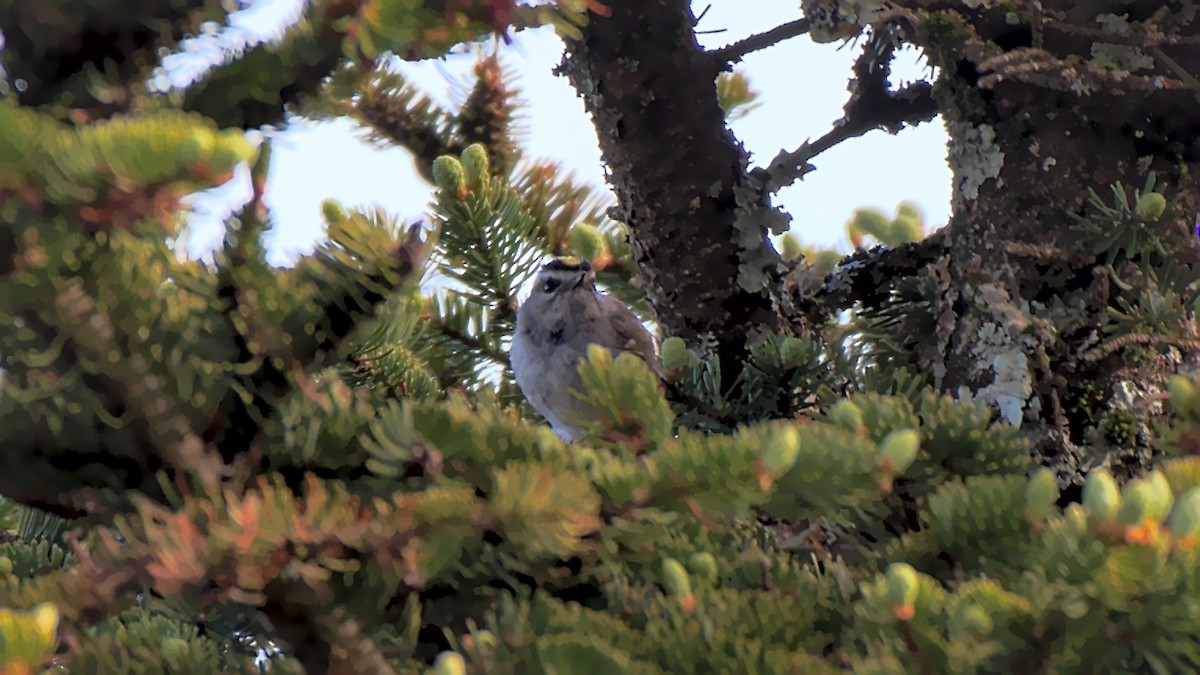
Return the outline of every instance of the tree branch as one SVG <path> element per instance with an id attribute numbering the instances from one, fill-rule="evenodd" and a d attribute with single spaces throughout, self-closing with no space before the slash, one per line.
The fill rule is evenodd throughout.
<path id="1" fill-rule="evenodd" d="M 198 112 L 212 118 L 221 127 L 257 128 L 282 121 L 287 106 L 317 92 L 323 81 L 344 59 L 342 47 L 345 36 L 342 22 L 359 11 L 362 0 L 328 0 L 310 7 L 307 12 L 308 28 L 294 28 L 282 41 L 246 46 L 243 56 L 208 71 L 201 79 L 185 89 L 182 107 L 186 110 Z"/>
<path id="2" fill-rule="evenodd" d="M 794 21 L 786 23 L 768 31 L 750 36 L 744 39 L 721 48 L 708 52 L 717 63 L 720 70 L 725 70 L 752 52 L 768 48 L 785 40 L 802 35 L 808 32 L 811 23 L 805 18 L 801 18 Z"/>
<path id="3" fill-rule="evenodd" d="M 395 289 L 419 272 L 428 250 L 429 242 L 420 240 L 420 225 L 415 225 L 392 248 L 387 268 L 378 268 L 360 287 L 341 289 L 331 297 L 315 299 L 323 303 L 314 334 L 320 338 L 303 347 L 285 347 L 290 353 L 273 353 L 251 346 L 257 312 L 233 272 L 252 261 L 265 265 L 257 256 L 258 231 L 264 224 L 257 215 L 263 194 L 264 173 L 255 182 L 255 197 L 244 210 L 242 220 L 250 228 L 239 238 L 231 238 L 227 244 L 227 262 L 219 273 L 219 297 L 224 303 L 223 314 L 239 351 L 238 362 L 243 366 L 252 365 L 238 383 L 241 390 L 230 388 L 204 432 L 204 441 L 216 443 L 227 462 L 244 453 L 257 436 L 264 422 L 273 413 L 276 403 L 293 389 L 294 382 L 279 362 L 306 369 L 332 354 L 360 323 L 374 315 L 375 310 L 386 298 L 385 292 Z M 265 172 L 267 164 L 264 160 L 251 171 Z M 267 345 L 277 341 L 263 340 Z"/>
<path id="4" fill-rule="evenodd" d="M 826 277 L 821 287 L 809 297 L 797 299 L 796 306 L 816 323 L 821 323 L 823 319 L 860 303 L 866 306 L 876 306 L 888 300 L 896 278 L 911 276 L 948 253 L 944 231 L 938 231 L 922 240 L 894 247 L 878 246 L 871 249 L 859 249 L 844 258 Z"/>
<path id="5" fill-rule="evenodd" d="M 766 168 L 755 169 L 754 173 L 764 179 L 766 192 L 774 192 L 793 183 L 815 168 L 808 161 L 845 140 L 860 136 L 875 129 L 883 129 L 894 135 L 906 125 L 912 125 L 931 120 L 939 111 L 932 95 L 932 85 L 927 82 L 913 83 L 894 92 L 889 90 L 890 63 L 898 42 L 893 33 L 887 31 L 874 34 L 865 46 L 853 69 L 855 77 L 850 83 L 851 96 L 844 108 L 844 116 L 835 123 L 833 129 L 815 141 L 806 142 L 794 151 L 779 153 Z"/>

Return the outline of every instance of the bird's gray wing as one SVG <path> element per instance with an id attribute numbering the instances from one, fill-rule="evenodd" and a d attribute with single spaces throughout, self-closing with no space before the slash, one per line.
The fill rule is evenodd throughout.
<path id="1" fill-rule="evenodd" d="M 662 376 L 654 337 L 644 326 L 635 314 L 623 303 L 610 296 L 604 296 L 603 301 L 610 306 L 607 313 L 613 333 L 615 345 L 618 350 L 632 352 L 645 361 L 658 376 Z"/>

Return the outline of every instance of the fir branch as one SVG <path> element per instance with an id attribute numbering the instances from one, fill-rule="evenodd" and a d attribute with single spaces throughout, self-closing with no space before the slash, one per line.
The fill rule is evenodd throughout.
<path id="1" fill-rule="evenodd" d="M 264 421 L 273 414 L 275 403 L 292 390 L 293 384 L 287 373 L 276 364 L 280 359 L 298 373 L 337 352 L 342 344 L 362 322 L 371 318 L 377 309 L 387 298 L 386 292 L 395 290 L 421 272 L 429 243 L 420 239 L 420 223 L 410 228 L 406 236 L 397 242 L 387 256 L 391 269 L 377 269 L 358 281 L 350 288 L 335 288 L 332 297 L 316 298 L 322 306 L 314 313 L 317 319 L 312 340 L 293 341 L 290 355 L 258 353 L 251 347 L 251 336 L 246 334 L 255 312 L 232 275 L 235 265 L 228 265 L 222 270 L 219 295 L 225 302 L 224 314 L 238 341 L 239 364 L 257 364 L 229 391 L 205 433 L 206 440 L 216 441 L 227 459 L 244 452 L 259 432 Z M 250 402 L 246 403 L 239 389 L 249 394 Z"/>
<path id="2" fill-rule="evenodd" d="M 306 368 L 321 356 L 333 354 L 362 321 L 374 315 L 375 308 L 387 299 L 385 292 L 398 289 L 405 283 L 421 274 L 430 242 L 421 240 L 421 223 L 416 223 L 410 227 L 405 237 L 399 240 L 387 256 L 392 269 L 377 269 L 355 288 L 347 289 L 329 298 L 323 298 L 323 307 L 317 314 L 321 319 L 316 331 L 320 338 L 311 348 L 294 354 L 296 361 Z"/>
<path id="3" fill-rule="evenodd" d="M 368 140 L 385 145 L 399 145 L 413 153 L 418 171 L 426 181 L 433 183 L 432 164 L 441 155 L 456 155 L 475 142 L 483 143 L 489 153 L 490 171 L 493 175 L 507 176 L 520 154 L 512 131 L 516 95 L 508 82 L 512 76 L 505 72 L 496 55 L 479 60 L 474 69 L 476 81 L 455 115 L 437 105 L 411 85 L 402 74 L 390 71 L 383 63 L 365 77 L 356 74 L 356 65 L 336 74 L 327 94 L 339 99 L 332 107 L 338 112 L 354 117 L 370 130 Z M 349 103 L 342 102 L 341 98 L 351 98 L 351 92 L 343 92 L 347 80 L 358 83 L 359 94 Z"/>
<path id="4" fill-rule="evenodd" d="M 482 143 L 488 151 L 490 170 L 491 175 L 508 176 L 520 155 L 520 150 L 515 142 L 513 131 L 514 113 L 517 106 L 517 93 L 511 85 L 512 75 L 506 72 L 497 56 L 493 55 L 480 60 L 474 67 L 475 84 L 458 112 L 457 125 L 458 144 L 450 150 L 456 154 L 476 142 Z"/>
<path id="5" fill-rule="evenodd" d="M 269 163 L 269 146 L 264 146 L 262 153 L 251 171 L 253 192 L 251 200 L 243 207 L 237 220 L 238 226 L 227 228 L 225 243 L 225 265 L 217 272 L 217 298 L 223 303 L 222 316 L 229 333 L 233 336 L 238 354 L 236 363 L 247 364 L 259 361 L 253 373 L 237 376 L 237 386 L 228 391 L 203 432 L 204 441 L 217 443 L 227 461 L 243 451 L 257 435 L 261 424 L 269 414 L 269 400 L 282 398 L 290 388 L 286 375 L 271 358 L 257 358 L 252 348 L 244 316 L 252 315 L 237 275 L 252 264 L 261 270 L 265 269 L 261 237 L 266 226 L 264 197 L 266 173 Z M 248 393 L 249 403 L 242 397 L 239 388 Z"/>
<path id="6" fill-rule="evenodd" d="M 737 427 L 738 421 L 734 417 L 721 411 L 720 409 L 685 391 L 676 384 L 663 379 L 662 382 L 666 390 L 668 401 L 679 403 L 713 421 L 730 428 Z"/>
<path id="7" fill-rule="evenodd" d="M 63 494 L 59 484 L 29 481 L 27 464 L 18 464 L 16 460 L 37 457 L 52 457 L 63 451 L 56 446 L 46 447 L 35 439 L 25 439 L 30 444 L 22 447 L 12 443 L 6 445 L 6 452 L 0 454 L 0 488 L 7 499 L 68 519 L 73 519 L 86 515 L 86 510 L 79 508 Z M 121 449 L 125 451 L 123 455 L 74 452 L 74 464 L 110 469 L 123 477 L 126 485 L 133 486 L 153 498 L 161 493 L 155 488 L 149 467 L 157 455 L 146 419 L 137 418 L 129 426 L 130 438 Z M 63 339 L 60 357 L 68 368 L 81 370 L 80 382 L 99 397 L 100 403 L 107 414 L 115 416 L 124 410 L 123 383 L 110 375 L 82 370 L 78 345 L 73 338 Z M 23 318 L 26 325 L 48 344 L 58 341 L 59 329 L 38 315 L 26 314 Z"/>
<path id="8" fill-rule="evenodd" d="M 120 334 L 118 327 L 83 289 L 81 282 L 69 285 L 58 294 L 55 305 L 56 329 L 67 337 L 64 350 L 85 358 L 94 368 L 103 392 L 133 419 L 143 445 L 141 463 L 145 470 L 151 471 L 162 456 L 171 467 L 199 478 L 203 485 L 214 489 L 220 478 L 222 463 L 193 432 L 179 405 L 166 394 L 161 378 L 152 373 L 142 353 L 150 350 L 135 336 Z M 119 361 L 113 361 L 112 354 L 122 354 Z M 129 345 L 130 349 L 120 349 L 119 344 Z"/>
<path id="9" fill-rule="evenodd" d="M 306 7 L 306 16 L 282 38 L 269 43 L 242 46 L 244 53 L 211 70 L 200 80 L 190 85 L 184 92 L 183 109 L 207 115 L 223 127 L 256 128 L 281 122 L 288 106 L 316 93 L 323 82 L 344 58 L 342 50 L 345 20 L 358 13 L 363 0 L 323 0 Z"/>
<path id="10" fill-rule="evenodd" d="M 465 297 L 487 309 L 486 329 L 497 335 L 511 331 L 515 321 L 518 289 L 535 268 L 537 260 L 544 255 L 545 246 L 537 223 L 517 193 L 502 180 L 495 179 L 480 185 L 479 189 L 463 196 L 440 193 L 436 205 L 436 219 L 440 226 L 436 255 L 439 272 L 467 287 Z"/>
<path id="11" fill-rule="evenodd" d="M 124 454 L 92 453 L 85 460 L 76 453 L 75 461 L 81 466 L 94 465 L 111 468 L 129 485 L 154 499 L 162 499 L 162 491 L 155 483 L 153 473 L 164 465 L 183 475 L 195 477 L 206 486 L 216 486 L 221 476 L 222 462 L 193 431 L 179 404 L 166 393 L 162 379 L 152 372 L 143 355 L 146 346 L 135 336 L 126 335 L 75 279 L 56 295 L 53 310 L 42 316 L 27 314 L 24 322 L 48 344 L 59 340 L 62 346 L 60 356 L 69 367 L 79 370 L 81 383 L 96 394 L 107 414 L 124 421 L 131 437 L 120 447 Z M 65 484 L 32 485 L 25 471 L 2 470 L 0 476 L 16 480 L 0 480 L 5 495 L 17 501 L 69 519 L 83 515 L 75 503 L 66 501 L 59 490 Z M 82 473 L 65 483 L 81 489 L 89 484 Z M 30 457 L 49 454 L 42 448 L 27 451 Z M 4 469 L 7 460 L 0 456 L 0 469 Z"/>
<path id="12" fill-rule="evenodd" d="M 540 159 L 533 162 L 523 163 L 513 172 L 510 183 L 537 224 L 537 229 L 545 240 L 545 248 L 551 255 L 562 255 L 568 252 L 569 240 L 574 227 L 582 223 L 592 225 L 602 232 L 614 232 L 623 226 L 608 217 L 607 212 L 613 205 L 612 195 L 578 180 L 574 173 L 555 161 Z M 607 266 L 605 260 L 591 259 L 592 264 L 601 270 Z"/>
<path id="13" fill-rule="evenodd" d="M 844 116 L 834 123 L 833 129 L 815 141 L 807 141 L 795 150 L 780 152 L 766 168 L 755 169 L 753 173 L 764 181 L 763 192 L 774 192 L 793 183 L 815 168 L 808 161 L 846 140 L 860 136 L 878 128 L 894 135 L 906 125 L 913 125 L 933 119 L 939 110 L 932 94 L 932 84 L 923 81 L 910 84 L 894 92 L 889 90 L 890 63 L 898 43 L 894 35 L 888 30 L 872 34 L 854 66 L 854 77 L 850 84 L 851 96 L 843 108 Z"/>
<path id="14" fill-rule="evenodd" d="M 320 615 L 316 620 L 317 624 L 329 638 L 333 652 L 337 657 L 328 673 L 343 670 L 360 673 L 370 673 L 378 675 L 394 675 L 397 671 L 390 666 L 379 643 L 369 635 L 361 620 L 342 606 L 338 606 L 328 613 Z"/>
<path id="15" fill-rule="evenodd" d="M 379 74 L 362 87 L 361 94 L 349 105 L 351 113 L 371 129 L 369 140 L 402 146 L 413 154 L 416 168 L 424 180 L 433 183 L 432 164 L 437 157 L 451 153 L 453 145 L 450 115 L 416 90 L 398 73 Z"/>
<path id="16" fill-rule="evenodd" d="M 744 39 L 721 48 L 708 52 L 721 70 L 727 70 L 752 52 L 768 48 L 788 39 L 806 34 L 811 26 L 807 18 L 801 18 L 776 27 L 768 31 L 750 36 Z"/>

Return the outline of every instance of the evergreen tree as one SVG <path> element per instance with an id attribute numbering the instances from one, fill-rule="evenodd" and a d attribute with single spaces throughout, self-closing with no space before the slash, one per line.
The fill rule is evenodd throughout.
<path id="1" fill-rule="evenodd" d="M 1190 672 L 1200 668 L 1200 383 L 1195 379 L 1198 273 L 1195 100 L 1200 60 L 1191 3 L 1022 3 L 805 0 L 804 18 L 716 51 L 700 51 L 684 0 L 561 0 L 533 5 L 506 0 L 314 0 L 278 40 L 243 46 L 182 92 L 149 88 L 166 53 L 237 8 L 221 1 L 49 2 L 0 6 L 5 80 L 0 116 L 0 673 L 325 672 L 397 673 Z M 662 381 L 635 357 L 592 349 L 579 369 L 597 413 L 586 441 L 565 446 L 523 401 L 506 366 L 519 289 L 548 254 L 590 258 L 602 283 L 662 331 Z M 402 226 L 392 214 L 323 204 L 328 240 L 288 269 L 266 263 L 262 235 L 275 224 L 263 201 L 271 144 L 246 131 L 287 124 L 292 116 L 353 119 L 377 143 L 408 148 L 437 190 L 426 225 Z M 845 258 L 768 238 L 789 226 L 770 195 L 812 169 L 807 160 L 850 136 L 927 121 L 940 111 L 950 131 L 956 209 L 949 226 L 930 235 L 913 206 L 857 212 L 847 232 L 860 248 Z M 513 130 L 517 95 L 498 55 L 479 58 L 473 87 L 455 110 L 438 106 L 395 71 L 394 60 L 432 58 L 463 42 L 553 24 L 568 46 L 562 67 L 594 116 L 616 199 L 523 152 Z M 753 170 L 725 121 L 755 104 L 746 76 L 729 69 L 747 53 L 805 33 L 820 41 L 860 38 L 845 118 L 828 134 Z M 242 164 L 250 166 L 254 197 L 225 223 L 226 241 L 211 265 L 178 255 L 183 196 L 223 182 Z M 938 81 L 890 90 L 887 69 L 896 47 L 917 44 L 939 69 Z"/>

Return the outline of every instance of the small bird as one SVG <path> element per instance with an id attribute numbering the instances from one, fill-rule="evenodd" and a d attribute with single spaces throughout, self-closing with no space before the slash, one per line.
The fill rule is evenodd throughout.
<path id="1" fill-rule="evenodd" d="M 544 416 L 558 435 L 569 442 L 578 441 L 586 432 L 580 421 L 592 416 L 589 406 L 571 394 L 571 390 L 583 391 L 582 381 L 577 369 L 590 343 L 607 348 L 615 354 L 630 351 L 648 363 L 656 374 L 660 372 L 655 339 L 631 310 L 618 299 L 600 292 L 595 286 L 595 271 L 587 260 L 576 258 L 557 258 L 544 265 L 539 271 L 531 294 L 518 310 L 515 333 L 510 350 L 510 362 L 517 384 L 533 407 Z"/>

